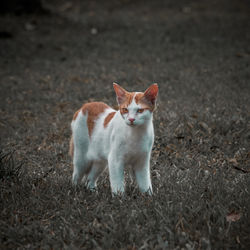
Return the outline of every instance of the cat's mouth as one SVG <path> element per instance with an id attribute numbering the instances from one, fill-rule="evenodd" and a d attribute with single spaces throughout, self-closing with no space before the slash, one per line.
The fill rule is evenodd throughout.
<path id="1" fill-rule="evenodd" d="M 127 123 L 127 125 L 132 126 L 130 127 L 135 126 L 135 123 L 133 122 L 129 122 L 131 123 Z"/>

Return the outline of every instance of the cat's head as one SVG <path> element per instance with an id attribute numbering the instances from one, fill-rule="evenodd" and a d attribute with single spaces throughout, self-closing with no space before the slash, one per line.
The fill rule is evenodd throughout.
<path id="1" fill-rule="evenodd" d="M 115 90 L 119 107 L 120 112 L 127 125 L 133 126 L 137 126 L 145 124 L 146 122 L 152 118 L 152 113 L 154 110 L 156 105 L 156 101 L 158 93 L 158 86 L 157 84 L 153 84 L 144 92 L 129 92 L 124 89 L 116 83 L 113 83 L 114 90 Z"/>

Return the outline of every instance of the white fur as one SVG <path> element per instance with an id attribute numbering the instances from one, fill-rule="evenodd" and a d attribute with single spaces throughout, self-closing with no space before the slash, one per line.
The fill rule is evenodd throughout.
<path id="1" fill-rule="evenodd" d="M 124 171 L 125 167 L 131 167 L 135 175 L 140 191 L 152 194 L 152 188 L 150 174 L 150 158 L 154 137 L 154 132 L 152 118 L 152 112 L 146 110 L 142 113 L 137 113 L 139 106 L 134 101 L 128 106 L 129 113 L 122 116 L 120 111 L 116 111 L 110 108 L 105 110 L 99 117 L 96 122 L 91 137 L 88 136 L 87 119 L 87 114 L 79 113 L 75 121 L 72 122 L 72 129 L 74 145 L 74 151 L 73 160 L 74 170 L 72 180 L 75 185 L 82 179 L 83 175 L 87 175 L 87 186 L 91 189 L 96 188 L 96 182 L 98 177 L 108 165 L 112 194 L 124 193 Z M 111 112 L 116 112 L 113 118 L 104 129 L 104 118 Z M 135 118 L 134 125 L 130 125 L 128 118 Z"/>

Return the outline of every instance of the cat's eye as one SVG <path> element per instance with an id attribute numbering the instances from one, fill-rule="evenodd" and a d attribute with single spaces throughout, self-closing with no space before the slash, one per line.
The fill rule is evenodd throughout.
<path id="1" fill-rule="evenodd" d="M 139 113 L 143 113 L 144 111 L 144 109 L 138 109 L 137 112 Z"/>
<path id="2" fill-rule="evenodd" d="M 126 108 L 122 108 L 122 112 L 124 113 L 128 113 L 128 109 Z"/>

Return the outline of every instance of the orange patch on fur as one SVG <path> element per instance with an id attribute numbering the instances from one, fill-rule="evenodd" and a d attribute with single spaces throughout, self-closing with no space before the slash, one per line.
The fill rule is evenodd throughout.
<path id="1" fill-rule="evenodd" d="M 124 108 L 126 108 L 131 104 L 135 94 L 135 92 L 126 92 L 125 99 L 124 97 L 125 101 L 121 104 L 120 103 L 119 109 L 120 107 L 120 113 L 123 114 L 124 114 L 123 109 Z"/>
<path id="2" fill-rule="evenodd" d="M 139 101 L 143 98 L 144 94 L 145 93 L 139 92 L 141 93 L 137 93 L 135 97 L 135 100 L 136 104 L 139 104 Z"/>
<path id="3" fill-rule="evenodd" d="M 143 109 L 147 109 L 153 112 L 155 108 L 155 104 L 158 92 L 158 86 L 157 84 L 153 84 L 143 93 L 139 93 L 135 94 L 135 92 L 129 92 L 124 89 L 119 85 L 117 83 L 113 83 L 114 90 L 115 90 L 121 114 L 127 113 L 127 108 L 132 101 L 135 96 L 135 101 L 136 103 L 141 105 Z"/>
<path id="4" fill-rule="evenodd" d="M 124 89 L 119 85 L 115 83 L 114 82 L 113 86 L 116 93 L 117 99 L 119 106 L 119 108 L 122 115 L 124 113 L 123 110 L 123 109 L 127 108 L 131 103 L 134 97 L 135 93 L 136 92 L 129 92 Z"/>
<path id="5" fill-rule="evenodd" d="M 135 94 L 135 92 L 127 92 L 126 95 L 126 99 L 125 103 L 127 106 L 131 104 Z"/>
<path id="6" fill-rule="evenodd" d="M 83 114 L 88 114 L 87 123 L 89 133 L 89 137 L 91 136 L 95 123 L 95 121 L 102 112 L 106 109 L 110 107 L 106 104 L 102 102 L 93 102 L 91 103 L 87 103 L 82 106 L 82 108 L 75 112 L 74 117 L 73 115 L 73 120 L 76 120 L 79 113 L 80 113 L 81 110 Z M 73 157 L 74 151 L 74 144 L 73 137 L 71 137 L 69 147 L 69 154 L 72 158 Z"/>
<path id="7" fill-rule="evenodd" d="M 79 109 L 78 111 L 76 111 L 73 117 L 73 120 L 77 120 L 76 119 L 80 111 Z"/>
<path id="8" fill-rule="evenodd" d="M 104 128 L 107 127 L 108 124 L 112 119 L 116 113 L 117 112 L 113 112 L 109 113 L 106 117 L 104 121 Z"/>
<path id="9" fill-rule="evenodd" d="M 138 93 L 137 93 L 135 97 L 135 100 L 136 104 L 140 104 L 141 108 L 144 109 L 151 110 L 149 111 L 153 112 L 155 108 L 155 105 L 150 104 L 145 98 L 144 93 L 140 93 L 142 92 Z"/>
<path id="10" fill-rule="evenodd" d="M 106 109 L 110 107 L 106 104 L 102 102 L 91 102 L 93 103 L 88 103 L 83 105 L 81 110 L 83 114 L 88 114 L 87 123 L 89 134 L 90 138 L 95 124 L 95 122 L 96 120 L 100 114 L 104 112 L 105 108 Z"/>

